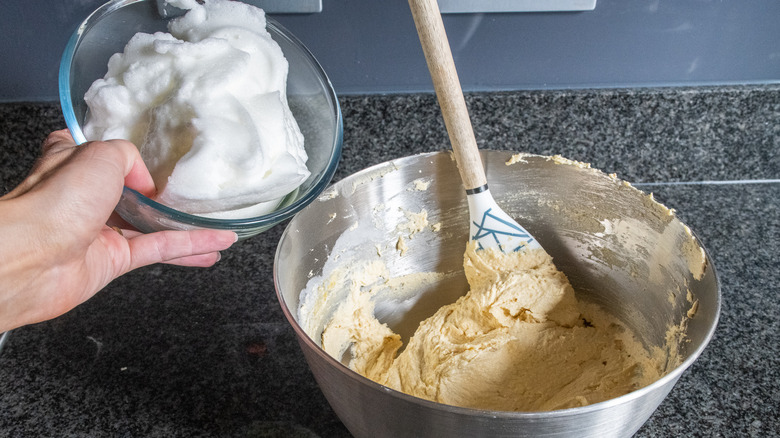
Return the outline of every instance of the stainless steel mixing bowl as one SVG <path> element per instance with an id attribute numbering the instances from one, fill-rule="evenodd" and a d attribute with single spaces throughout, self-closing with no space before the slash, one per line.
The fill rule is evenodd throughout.
<path id="1" fill-rule="evenodd" d="M 675 215 L 648 195 L 615 178 L 576 162 L 537 156 L 517 156 L 516 164 L 507 164 L 514 155 L 503 151 L 483 151 L 490 189 L 501 206 L 536 236 L 561 270 L 567 274 L 580 299 L 598 303 L 619 317 L 648 346 L 664 346 L 669 326 L 684 328 L 685 340 L 672 352 L 680 355 L 679 365 L 670 365 L 666 375 L 651 385 L 615 399 L 583 407 L 547 412 L 507 412 L 483 411 L 438 404 L 394 391 L 354 373 L 320 348 L 317 332 L 307 336 L 297 318 L 299 295 L 309 281 L 322 274 L 323 267 L 341 234 L 358 224 L 377 223 L 375 234 L 349 243 L 356 252 L 371 250 L 378 244 L 397 241 L 397 225 L 406 220 L 402 212 L 427 210 L 430 223 L 441 222 L 441 231 L 418 234 L 408 241 L 405 255 L 390 250 L 384 257 L 393 276 L 419 271 L 449 271 L 462 269 L 463 254 L 468 236 L 468 209 L 456 166 L 449 153 L 443 152 L 413 156 L 378 165 L 341 180 L 294 217 L 283 234 L 276 253 L 274 273 L 277 295 L 316 379 L 331 406 L 352 434 L 358 437 L 473 437 L 477 436 L 594 437 L 629 436 L 639 429 L 709 342 L 716 326 L 720 307 L 719 282 L 710 259 L 690 231 Z M 450 302 L 466 291 L 465 278 L 458 277 L 440 291 L 427 291 L 411 310 L 379 317 L 407 339 L 419 321 L 443 304 Z M 426 190 L 415 184 L 416 180 L 430 183 Z"/>

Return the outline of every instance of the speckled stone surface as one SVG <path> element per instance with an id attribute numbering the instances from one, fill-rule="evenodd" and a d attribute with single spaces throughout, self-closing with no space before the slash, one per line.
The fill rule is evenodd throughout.
<path id="1" fill-rule="evenodd" d="M 350 436 L 321 395 L 277 302 L 272 281 L 273 254 L 285 224 L 234 246 L 214 268 L 202 270 L 165 266 L 144 267 L 117 280 L 91 300 L 59 319 L 14 330 L 0 356 L 0 437 L 83 436 L 150 437 L 346 437 Z M 468 95 L 468 100 L 480 147 L 559 155 L 582 161 L 635 183 L 671 208 L 698 234 L 713 258 L 722 283 L 723 305 L 720 323 L 711 343 L 637 435 L 641 437 L 695 436 L 754 437 L 777 436 L 780 429 L 780 307 L 778 255 L 780 246 L 780 87 L 732 87 L 697 89 L 566 91 Z M 344 155 L 335 179 L 340 179 L 360 169 L 401 156 L 447 148 L 447 136 L 433 95 L 342 96 L 345 129 Z M 65 127 L 57 104 L 0 104 L 0 188 L 6 193 L 25 176 L 38 153 L 38 145 L 49 131 Z M 702 181 L 742 181 L 737 183 L 694 183 Z"/>

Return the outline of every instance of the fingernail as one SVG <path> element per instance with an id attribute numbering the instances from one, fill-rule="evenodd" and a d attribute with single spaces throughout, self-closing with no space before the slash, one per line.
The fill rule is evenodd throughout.
<path id="1" fill-rule="evenodd" d="M 217 256 L 215 262 L 216 263 L 220 261 L 222 257 L 221 254 L 221 252 L 217 252 Z"/>

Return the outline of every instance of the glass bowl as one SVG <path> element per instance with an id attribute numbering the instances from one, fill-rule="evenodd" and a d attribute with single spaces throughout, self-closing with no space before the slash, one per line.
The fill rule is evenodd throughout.
<path id="1" fill-rule="evenodd" d="M 343 140 L 343 124 L 341 110 L 333 87 L 321 66 L 307 48 L 290 32 L 270 17 L 266 17 L 268 31 L 281 48 L 289 63 L 287 94 L 290 107 L 305 138 L 304 146 L 309 158 L 307 162 L 311 175 L 302 185 L 285 197 L 275 211 L 261 216 L 241 219 L 215 219 L 185 213 L 161 204 L 126 186 L 115 210 L 121 217 L 141 232 L 205 228 L 234 230 L 241 239 L 255 235 L 290 217 L 316 198 L 330 182 L 340 159 Z M 112 54 L 123 51 L 125 45 L 136 32 L 167 32 L 167 20 L 161 17 L 154 0 L 113 0 L 101 6 L 85 19 L 70 38 L 62 56 L 59 73 L 59 89 L 60 101 L 66 124 L 78 145 L 87 142 L 81 127 L 88 110 L 83 96 L 92 83 L 106 74 L 108 60 Z"/>

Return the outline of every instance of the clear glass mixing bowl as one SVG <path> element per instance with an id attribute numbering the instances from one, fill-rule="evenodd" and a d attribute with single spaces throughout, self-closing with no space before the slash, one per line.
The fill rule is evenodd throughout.
<path id="1" fill-rule="evenodd" d="M 287 92 L 289 104 L 305 138 L 305 148 L 309 158 L 307 162 L 311 175 L 298 189 L 284 197 L 277 209 L 269 214 L 243 219 L 216 219 L 188 214 L 166 206 L 126 187 L 116 208 L 121 217 L 142 232 L 204 228 L 233 230 L 243 239 L 257 234 L 290 217 L 317 197 L 330 182 L 340 159 L 343 140 L 343 124 L 341 110 L 333 87 L 321 66 L 307 48 L 293 34 L 271 18 L 267 16 L 267 29 L 281 48 L 289 63 L 288 86 Z M 88 141 L 81 130 L 88 109 L 83 97 L 90 85 L 106 73 L 108 60 L 112 54 L 122 51 L 128 40 L 137 32 L 153 33 L 167 30 L 167 20 L 161 17 L 154 0 L 113 0 L 96 9 L 75 31 L 68 42 L 61 60 L 59 75 L 59 90 L 61 106 L 67 126 L 78 144 Z"/>

